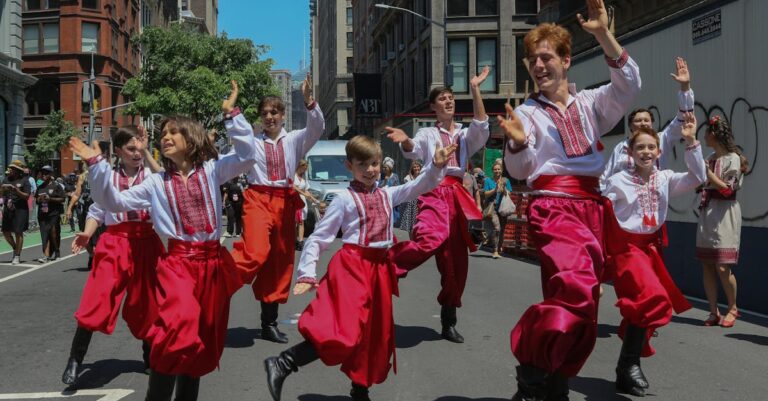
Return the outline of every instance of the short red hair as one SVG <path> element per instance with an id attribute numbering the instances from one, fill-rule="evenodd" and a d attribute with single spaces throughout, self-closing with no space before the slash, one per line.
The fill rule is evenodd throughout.
<path id="1" fill-rule="evenodd" d="M 634 147 L 636 141 L 640 136 L 645 135 L 652 137 L 655 141 L 658 148 L 660 145 L 660 139 L 657 133 L 653 128 L 645 127 L 640 127 L 633 131 L 630 138 L 628 142 L 630 153 Z"/>
<path id="2" fill-rule="evenodd" d="M 571 44 L 572 38 L 570 33 L 564 28 L 558 25 L 551 23 L 542 23 L 527 33 L 524 38 L 525 57 L 528 57 L 535 52 L 536 45 L 545 40 L 554 48 L 557 55 L 563 58 L 571 55 Z"/>

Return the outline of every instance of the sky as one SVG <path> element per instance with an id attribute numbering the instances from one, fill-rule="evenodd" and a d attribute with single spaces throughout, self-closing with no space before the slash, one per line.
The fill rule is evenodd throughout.
<path id="1" fill-rule="evenodd" d="M 218 26 L 219 32 L 226 32 L 229 38 L 249 38 L 257 45 L 267 45 L 271 48 L 265 56 L 274 59 L 273 69 L 286 69 L 295 72 L 299 70 L 303 46 L 307 62 L 309 64 L 310 52 L 309 11 L 308 0 L 282 0 L 276 1 L 254 0 L 219 0 L 219 11 Z"/>

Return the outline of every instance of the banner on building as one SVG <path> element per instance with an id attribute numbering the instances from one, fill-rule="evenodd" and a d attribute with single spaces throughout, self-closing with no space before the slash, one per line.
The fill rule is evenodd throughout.
<path id="1" fill-rule="evenodd" d="M 382 117 L 381 74 L 375 73 L 371 74 L 365 73 L 354 73 L 354 93 L 356 117 Z"/>

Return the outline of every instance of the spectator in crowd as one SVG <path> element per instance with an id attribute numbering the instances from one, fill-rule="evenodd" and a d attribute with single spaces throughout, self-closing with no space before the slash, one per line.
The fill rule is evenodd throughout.
<path id="1" fill-rule="evenodd" d="M 234 236 L 239 237 L 242 232 L 242 221 L 243 199 L 243 188 L 239 181 L 239 177 L 235 177 L 223 186 L 223 202 L 225 209 L 227 220 L 227 231 L 225 236 L 231 237 Z"/>
<path id="2" fill-rule="evenodd" d="M 385 157 L 381 169 L 381 178 L 377 186 L 380 188 L 392 187 L 400 185 L 399 177 L 394 171 L 394 160 L 389 157 Z M 400 220 L 400 215 L 399 211 L 396 207 L 392 212 L 394 226 L 398 228 Z"/>
<path id="3" fill-rule="evenodd" d="M 54 260 L 59 257 L 60 237 L 61 224 L 60 223 L 60 217 L 64 212 L 63 205 L 65 201 L 65 195 L 64 190 L 53 178 L 53 168 L 47 164 L 41 169 L 43 184 L 38 186 L 37 196 L 38 210 L 38 220 L 44 255 L 44 256 L 37 260 L 42 263 Z"/>
<path id="4" fill-rule="evenodd" d="M 418 199 L 414 199 L 401 205 L 401 211 L 400 228 L 408 233 L 410 238 L 413 226 L 415 223 L 418 210 Z M 407 183 L 413 180 L 421 173 L 422 167 L 422 162 L 418 160 L 413 160 L 409 172 L 404 178 L 403 183 Z"/>
<path id="5" fill-rule="evenodd" d="M 305 205 L 302 209 L 297 210 L 295 218 L 296 220 L 297 230 L 296 251 L 303 251 L 304 237 L 304 220 L 306 219 L 308 210 L 308 201 L 314 203 L 320 203 L 309 191 L 309 185 L 306 179 L 306 174 L 308 162 L 302 158 L 299 162 L 294 179 L 294 188 L 299 194 Z"/>
<path id="6" fill-rule="evenodd" d="M 506 217 L 499 216 L 498 211 L 503 196 L 508 196 L 512 189 L 511 184 L 508 179 L 502 176 L 502 163 L 499 158 L 493 165 L 493 177 L 489 177 L 485 179 L 483 188 L 484 202 L 483 206 L 484 216 L 483 221 L 486 232 L 493 250 L 493 258 L 496 259 L 500 257 L 499 251 L 503 242 L 503 235 L 506 222 Z"/>
<path id="7" fill-rule="evenodd" d="M 65 192 L 68 202 L 71 203 L 72 197 L 76 189 L 77 180 L 78 180 L 76 173 L 70 173 L 67 177 L 65 181 Z M 75 232 L 76 230 L 75 223 L 76 225 L 76 214 L 68 213 L 65 216 L 67 221 L 70 226 L 70 232 Z M 67 210 L 69 210 L 69 205 L 68 203 Z"/>
<path id="8" fill-rule="evenodd" d="M 23 163 L 18 160 L 14 160 L 8 167 L 6 171 L 6 176 L 2 183 L 2 197 L 3 203 L 2 212 L 2 231 L 5 238 L 11 246 L 14 251 L 13 257 L 11 263 L 16 264 L 20 263 L 20 256 L 24 240 L 24 232 L 28 229 L 29 217 L 29 205 L 27 201 L 32 192 L 29 179 L 25 176 Z"/>

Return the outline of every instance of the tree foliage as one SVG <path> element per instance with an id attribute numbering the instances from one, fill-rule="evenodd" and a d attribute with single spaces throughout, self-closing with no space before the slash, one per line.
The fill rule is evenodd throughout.
<path id="1" fill-rule="evenodd" d="M 60 110 L 56 110 L 45 117 L 46 121 L 46 126 L 41 130 L 36 139 L 34 146 L 31 151 L 28 148 L 25 152 L 25 159 L 29 167 L 36 169 L 50 163 L 51 155 L 61 150 L 62 147 L 67 144 L 70 137 L 81 135 L 74 127 L 73 123 L 65 119 L 65 113 Z"/>
<path id="2" fill-rule="evenodd" d="M 256 121 L 258 117 L 257 107 L 259 100 L 265 96 L 279 94 L 270 77 L 269 71 L 273 63 L 271 59 L 259 60 L 268 47 L 254 45 L 249 39 L 228 39 L 226 35 L 212 36 L 194 31 L 190 28 L 175 24 L 169 28 L 149 27 L 139 36 L 134 38 L 134 42 L 141 46 L 145 59 L 140 73 L 126 82 L 122 92 L 136 103 L 126 108 L 126 113 L 147 116 L 154 114 L 183 114 L 198 120 L 208 128 L 214 127 L 220 111 L 222 99 L 229 94 L 231 78 L 237 80 L 240 88 L 238 103 L 249 121 Z"/>

